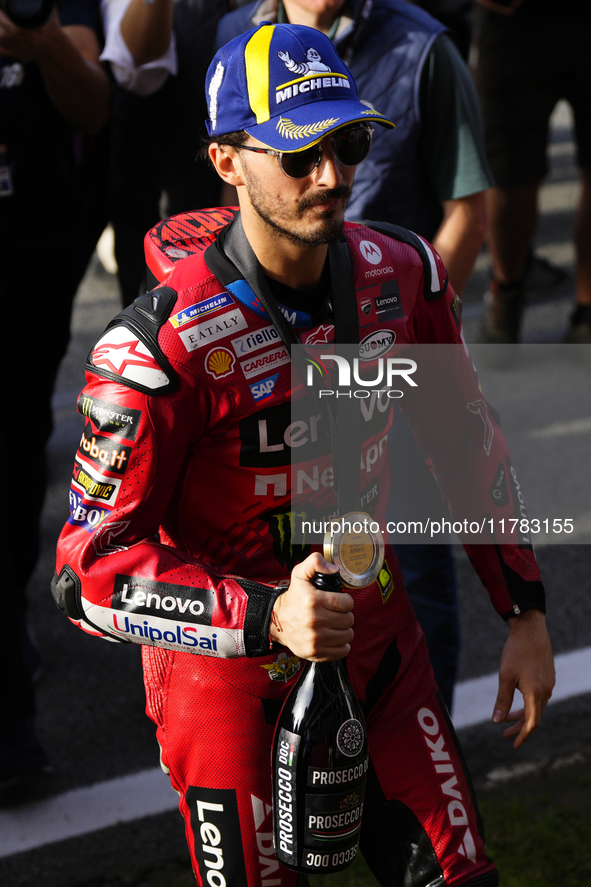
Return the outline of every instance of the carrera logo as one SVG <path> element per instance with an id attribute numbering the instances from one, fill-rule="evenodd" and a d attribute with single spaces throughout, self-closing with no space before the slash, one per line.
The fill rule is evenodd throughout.
<path id="1" fill-rule="evenodd" d="M 372 241 L 360 241 L 359 248 L 361 255 L 369 264 L 378 265 L 382 260 L 382 253 L 380 248 Z"/>
<path id="2" fill-rule="evenodd" d="M 205 360 L 205 368 L 208 374 L 217 379 L 219 379 L 232 374 L 234 370 L 235 356 L 226 348 L 216 348 L 209 352 Z"/>
<path id="3" fill-rule="evenodd" d="M 252 378 L 269 370 L 274 369 L 289 362 L 290 358 L 285 345 L 270 351 L 256 358 L 253 358 L 242 362 L 241 367 L 246 379 Z"/>
<path id="4" fill-rule="evenodd" d="M 375 332 L 367 336 L 360 342 L 359 349 L 359 356 L 362 361 L 371 360 L 388 352 L 393 346 L 396 340 L 396 334 L 390 330 L 384 330 Z"/>
<path id="5" fill-rule="evenodd" d="M 440 786 L 443 794 L 450 799 L 447 808 L 447 814 L 449 823 L 452 828 L 458 828 L 463 830 L 457 851 L 471 862 L 476 864 L 476 845 L 470 827 L 468 815 L 450 754 L 445 748 L 445 741 L 436 717 L 429 708 L 424 707 L 419 710 L 417 714 L 418 721 L 424 733 L 424 738 L 434 765 L 435 772 L 444 776 Z"/>

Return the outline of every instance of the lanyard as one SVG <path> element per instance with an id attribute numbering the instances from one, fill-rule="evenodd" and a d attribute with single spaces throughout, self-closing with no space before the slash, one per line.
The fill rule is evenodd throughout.
<path id="1" fill-rule="evenodd" d="M 332 399 L 319 398 L 318 390 L 314 389 L 323 415 L 326 419 L 330 437 L 335 488 L 339 515 L 359 509 L 362 438 L 361 440 L 361 412 L 352 392 L 338 391 L 342 396 L 336 398 L 336 407 L 328 402 Z M 275 327 L 288 350 L 305 385 L 307 376 L 307 367 L 301 348 L 291 348 L 299 344 L 297 336 L 284 317 L 272 293 L 262 268 L 247 239 L 239 213 L 232 223 L 219 234 L 218 243 L 226 258 L 242 276 Z M 352 263 L 346 241 L 340 240 L 329 244 L 328 255 L 332 286 L 336 344 L 357 344 L 359 339 L 357 313 L 357 299 L 353 284 Z M 209 268 L 231 292 L 233 280 L 226 280 L 229 269 L 220 262 L 220 253 L 214 244 L 206 251 L 205 258 Z"/>

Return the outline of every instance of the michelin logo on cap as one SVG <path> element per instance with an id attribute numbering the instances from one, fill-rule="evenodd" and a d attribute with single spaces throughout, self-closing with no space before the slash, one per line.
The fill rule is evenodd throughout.
<path id="1" fill-rule="evenodd" d="M 323 63 L 320 53 L 314 47 L 309 47 L 306 54 L 307 61 L 299 63 L 292 59 L 289 52 L 277 51 L 277 55 L 283 62 L 289 72 L 299 76 L 302 79 L 279 85 L 276 89 L 275 99 L 277 104 L 290 99 L 301 93 L 305 93 L 322 88 L 339 87 L 349 89 L 351 88 L 347 77 L 339 73 L 333 74 L 329 66 Z"/>

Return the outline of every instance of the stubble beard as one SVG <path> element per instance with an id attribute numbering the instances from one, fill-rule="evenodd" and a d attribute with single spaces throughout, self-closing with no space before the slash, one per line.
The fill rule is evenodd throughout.
<path id="1" fill-rule="evenodd" d="M 339 239 L 343 229 L 344 219 L 344 208 L 351 194 L 351 187 L 344 183 L 335 189 L 327 189 L 299 200 L 291 221 L 293 225 L 303 218 L 306 209 L 337 199 L 346 201 L 341 209 L 328 211 L 320 216 L 321 224 L 308 233 L 289 228 L 290 221 L 285 212 L 276 212 L 274 216 L 265 207 L 270 205 L 269 193 L 265 192 L 256 178 L 250 175 L 246 183 L 246 188 L 252 208 L 263 221 L 282 239 L 292 244 L 314 247 L 331 243 Z"/>

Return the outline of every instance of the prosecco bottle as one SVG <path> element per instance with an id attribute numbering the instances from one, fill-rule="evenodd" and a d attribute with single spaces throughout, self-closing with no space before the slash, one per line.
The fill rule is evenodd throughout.
<path id="1" fill-rule="evenodd" d="M 278 860 L 288 868 L 303 872 L 328 874 L 340 871 L 353 863 L 358 851 L 364 795 L 369 763 L 367 733 L 361 706 L 352 689 L 344 665 L 344 660 L 330 662 L 308 662 L 282 707 L 275 730 L 272 755 L 273 775 L 273 813 L 275 850 Z M 312 584 L 327 591 L 341 589 L 340 575 L 316 573 Z"/>

